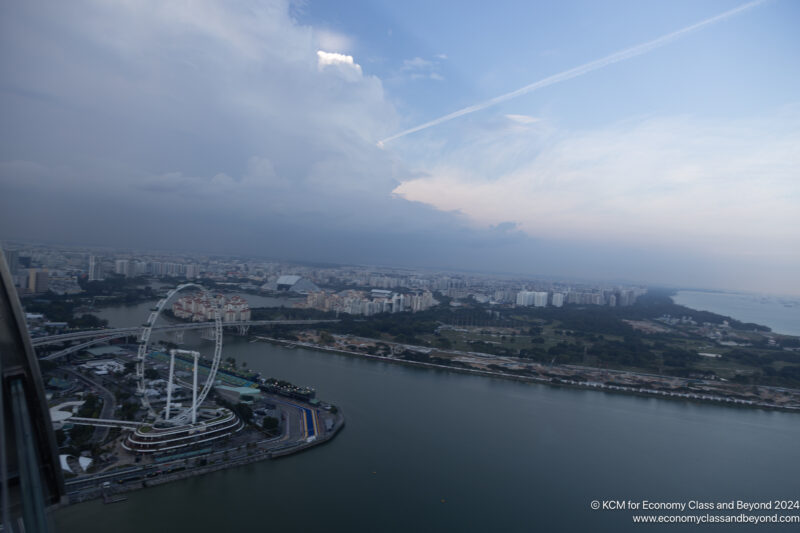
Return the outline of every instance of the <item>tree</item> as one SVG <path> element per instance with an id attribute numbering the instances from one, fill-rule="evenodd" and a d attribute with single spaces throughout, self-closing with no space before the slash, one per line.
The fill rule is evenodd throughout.
<path id="1" fill-rule="evenodd" d="M 452 342 L 446 337 L 440 337 L 436 339 L 436 345 L 441 348 L 444 349 L 448 349 L 452 348 Z"/>
<path id="2" fill-rule="evenodd" d="M 279 426 L 279 420 L 276 418 L 267 416 L 262 419 L 262 426 L 267 432 L 272 433 L 276 432 Z"/>
<path id="3" fill-rule="evenodd" d="M 251 423 L 253 416 L 253 412 L 252 408 L 248 405 L 243 403 L 238 403 L 232 408 L 242 420 L 246 423 Z"/>
<path id="4" fill-rule="evenodd" d="M 126 402 L 122 404 L 119 415 L 123 420 L 134 420 L 139 410 L 139 403 L 130 402 Z"/>
<path id="5" fill-rule="evenodd" d="M 85 400 L 78 412 L 79 417 L 95 418 L 99 416 L 99 412 L 101 407 L 101 402 L 100 397 L 95 394 L 88 394 L 85 398 Z"/>
<path id="6" fill-rule="evenodd" d="M 72 445 L 78 450 L 81 450 L 88 447 L 88 444 L 94 432 L 94 428 L 92 426 L 84 425 L 75 425 L 70 431 L 70 437 Z"/>

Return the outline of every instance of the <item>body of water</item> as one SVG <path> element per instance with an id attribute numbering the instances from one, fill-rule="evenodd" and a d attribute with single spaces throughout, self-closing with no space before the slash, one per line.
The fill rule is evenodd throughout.
<path id="1" fill-rule="evenodd" d="M 754 323 L 767 326 L 777 333 L 800 336 L 800 298 L 767 296 L 743 293 L 692 291 L 679 291 L 673 298 L 674 303 L 698 310 L 709 311 L 748 323 Z"/>
<path id="2" fill-rule="evenodd" d="M 97 501 L 60 509 L 54 520 L 58 532 L 224 531 L 467 532 L 641 531 L 643 526 L 632 524 L 632 511 L 591 510 L 592 500 L 704 501 L 796 499 L 800 474 L 800 416 L 786 413 L 738 409 L 545 386 L 402 366 L 304 349 L 291 349 L 230 337 L 225 340 L 224 357 L 232 356 L 266 375 L 317 388 L 319 398 L 341 406 L 348 424 L 332 442 L 297 455 L 219 472 L 127 494 L 130 500 L 109 506 Z M 793 530 L 789 527 L 737 525 L 736 531 Z M 203 353 L 210 353 L 211 343 L 195 340 Z"/>

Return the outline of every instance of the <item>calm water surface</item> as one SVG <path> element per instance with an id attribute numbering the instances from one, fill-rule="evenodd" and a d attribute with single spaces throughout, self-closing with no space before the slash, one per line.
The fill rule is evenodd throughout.
<path id="1" fill-rule="evenodd" d="M 800 298 L 794 297 L 786 297 L 766 296 L 743 293 L 692 291 L 680 291 L 672 298 L 676 304 L 683 305 L 692 309 L 709 311 L 745 322 L 749 322 L 769 326 L 774 332 L 789 335 L 800 335 Z"/>
<path id="2" fill-rule="evenodd" d="M 233 356 L 265 374 L 316 387 L 319 397 L 342 407 L 348 425 L 332 442 L 296 456 L 260 463 L 131 493 L 128 502 L 112 505 L 93 502 L 65 508 L 55 516 L 58 532 L 218 531 L 340 531 L 344 532 L 477 531 L 641 531 L 643 526 L 632 525 L 629 511 L 591 511 L 591 500 L 622 499 L 665 501 L 721 501 L 800 497 L 800 416 L 783 413 L 734 409 L 534 385 L 413 368 L 300 349 L 295 350 L 228 337 L 224 357 Z M 736 531 L 791 530 L 791 527 L 737 526 Z M 677 526 L 687 531 L 698 526 Z"/>

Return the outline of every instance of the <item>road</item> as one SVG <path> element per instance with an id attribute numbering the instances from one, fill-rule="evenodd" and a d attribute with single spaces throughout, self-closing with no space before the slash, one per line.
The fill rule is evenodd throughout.
<path id="1" fill-rule="evenodd" d="M 111 392 L 100 383 L 91 379 L 76 371 L 68 368 L 62 368 L 61 370 L 74 376 L 80 381 L 97 390 L 100 394 L 103 400 L 103 404 L 99 418 L 104 419 L 113 419 L 116 409 L 116 398 Z M 92 439 L 97 443 L 102 444 L 107 437 L 110 429 L 109 427 L 95 427 Z"/>
<path id="2" fill-rule="evenodd" d="M 139 336 L 144 329 L 144 325 L 135 327 L 113 328 L 80 331 L 62 334 L 33 337 L 31 341 L 34 347 L 76 340 L 88 339 L 95 337 L 102 337 L 117 338 L 125 336 Z M 261 320 L 226 322 L 222 323 L 223 327 L 253 326 L 264 325 L 308 325 L 320 323 L 334 323 L 340 321 L 337 319 L 319 319 L 315 320 Z M 191 329 L 201 329 L 215 326 L 215 322 L 182 323 L 153 327 L 153 331 L 173 331 Z"/>

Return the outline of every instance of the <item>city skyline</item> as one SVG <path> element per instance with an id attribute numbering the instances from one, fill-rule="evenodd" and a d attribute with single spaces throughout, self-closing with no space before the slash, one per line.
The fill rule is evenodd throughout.
<path id="1" fill-rule="evenodd" d="M 296 260 L 443 268 L 788 294 L 798 294 L 795 271 L 800 270 L 797 145 L 799 141 L 797 39 L 792 30 L 798 6 L 774 0 L 754 3 L 722 1 L 657 4 L 573 2 L 558 6 L 509 2 L 500 6 L 437 4 L 352 3 L 345 6 L 283 2 L 112 5 L 88 2 L 77 9 L 14 1 L 3 6 L 2 105 L 5 117 L 0 154 L 0 238 L 269 256 Z M 427 122 L 746 6 L 743 10 L 647 52 L 392 141 L 379 148 L 377 142 Z"/>

